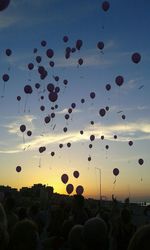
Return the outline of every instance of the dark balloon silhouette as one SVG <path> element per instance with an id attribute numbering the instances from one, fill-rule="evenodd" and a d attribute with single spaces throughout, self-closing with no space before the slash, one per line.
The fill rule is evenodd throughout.
<path id="1" fill-rule="evenodd" d="M 10 0 L 0 0 L 0 11 L 2 11 L 6 9 L 10 3 Z"/>
<path id="2" fill-rule="evenodd" d="M 113 173 L 116 177 L 119 173 L 119 169 L 118 168 L 114 168 L 113 171 Z"/>
<path id="3" fill-rule="evenodd" d="M 62 182 L 65 184 L 68 182 L 69 178 L 67 174 L 63 174 L 61 177 Z M 62 145 L 61 143 L 60 145 Z"/>
<path id="4" fill-rule="evenodd" d="M 66 187 L 66 190 L 68 194 L 71 194 L 73 192 L 74 188 L 72 184 L 68 184 Z"/>
<path id="5" fill-rule="evenodd" d="M 17 173 L 21 172 L 21 166 L 17 166 L 16 168 L 16 172 L 19 172 Z"/>
<path id="6" fill-rule="evenodd" d="M 141 60 L 141 56 L 138 52 L 134 52 L 136 53 L 133 53 L 131 58 L 133 62 L 133 63 L 138 64 Z"/>

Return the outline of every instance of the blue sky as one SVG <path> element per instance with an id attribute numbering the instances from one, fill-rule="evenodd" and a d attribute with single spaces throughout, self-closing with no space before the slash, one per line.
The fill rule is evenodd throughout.
<path id="1" fill-rule="evenodd" d="M 66 193 L 65 188 L 60 181 L 60 177 L 63 172 L 67 172 L 71 175 L 73 170 L 78 169 L 81 175 L 80 181 L 84 188 L 86 197 L 98 197 L 98 173 L 94 170 L 98 167 L 102 169 L 103 177 L 103 192 L 109 198 L 113 191 L 121 199 L 129 194 L 129 188 L 133 199 L 149 199 L 149 161 L 150 131 L 149 70 L 150 56 L 149 43 L 150 45 L 149 28 L 150 19 L 149 15 L 150 1 L 123 1 L 115 0 L 110 1 L 110 8 L 106 13 L 102 10 L 101 5 L 102 1 L 94 0 L 71 1 L 65 0 L 47 0 L 27 1 L 12 0 L 8 8 L 0 13 L 0 74 L 8 73 L 10 77 L 9 81 L 5 83 L 5 91 L 3 92 L 4 84 L 1 79 L 0 94 L 5 96 L 0 101 L 0 168 L 1 174 L 0 183 L 15 186 L 30 186 L 36 182 L 47 183 L 54 186 L 56 191 Z M 33 86 L 37 81 L 41 84 L 40 92 L 51 82 L 60 87 L 59 97 L 57 103 L 59 108 L 55 110 L 56 116 L 48 125 L 44 124 L 44 117 L 51 112 L 51 104 L 48 99 L 46 90 L 44 94 L 44 101 L 40 100 L 40 94 Z M 37 55 L 42 56 L 42 63 L 48 72 L 48 76 L 44 81 L 40 80 L 33 52 L 34 47 L 38 49 Z M 66 60 L 64 54 L 66 46 L 74 47 L 77 39 L 81 39 L 83 43 L 81 50 L 71 55 L 70 59 Z M 51 47 L 54 51 L 55 68 L 49 68 L 49 61 L 44 52 Z M 25 136 L 25 144 L 19 128 L 21 124 L 25 124 L 33 133 L 32 137 Z M 77 104 L 68 122 L 63 118 L 72 102 Z M 131 57 L 134 52 L 140 52 L 141 60 L 139 64 L 133 64 Z M 33 88 L 33 94 L 27 97 L 24 92 L 25 84 L 31 84 Z M 119 88 L 115 83 L 115 77 L 121 74 L 124 78 L 124 84 Z M 114 167 L 118 167 L 121 171 L 114 186 L 114 178 L 112 171 Z M 110 109 L 103 118 L 99 116 L 99 109 L 108 106 Z M 91 150 L 88 146 L 90 142 L 89 138 L 92 133 L 96 137 Z M 103 41 L 105 45 L 102 53 L 97 47 L 97 41 Z M 38 151 L 39 146 L 46 146 L 47 150 L 41 156 Z M 16 165 L 21 165 L 23 169 L 19 176 L 15 171 Z M 31 62 L 35 64 L 35 69 L 30 72 L 26 66 Z M 10 48 L 13 52 L 9 58 L 5 55 L 5 48 Z M 68 44 L 63 42 L 63 35 L 69 36 Z M 138 158 L 144 158 L 144 164 L 139 167 Z M 105 86 L 107 83 L 111 84 L 111 91 L 106 91 Z M 78 66 L 77 62 L 79 58 L 83 58 L 83 65 Z M 92 100 L 90 96 L 91 91 L 96 93 L 96 98 Z M 48 42 L 46 47 L 41 46 L 42 39 Z M 61 77 L 57 84 L 52 76 Z M 128 146 L 128 140 L 133 140 L 133 147 Z M 46 107 L 44 112 L 39 111 L 42 104 Z M 59 150 L 59 143 L 65 143 L 63 149 Z M 16 99 L 19 94 L 22 98 L 19 104 Z M 71 148 L 67 148 L 66 142 L 72 142 Z M 55 157 L 50 157 L 50 151 L 55 151 Z M 68 126 L 68 133 L 63 132 L 64 126 Z M 64 78 L 68 80 L 66 88 L 63 83 Z M 79 130 L 84 130 L 84 136 L 80 135 Z M 122 114 L 127 115 L 125 120 L 121 119 Z M 105 141 L 99 140 L 104 133 Z M 81 104 L 80 99 L 85 98 L 85 103 Z M 90 154 L 92 162 L 86 161 Z M 113 139 L 114 133 L 118 136 L 117 140 Z M 93 127 L 90 123 L 91 119 L 95 122 Z M 39 169 L 39 161 L 43 162 Z M 109 144 L 109 150 L 104 149 Z M 91 182 L 96 184 L 92 187 Z M 24 113 L 25 104 L 26 108 Z"/>

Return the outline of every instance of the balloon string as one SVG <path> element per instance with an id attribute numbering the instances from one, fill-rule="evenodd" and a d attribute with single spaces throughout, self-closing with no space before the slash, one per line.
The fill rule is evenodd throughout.
<path id="1" fill-rule="evenodd" d="M 25 140 L 24 133 L 23 134 L 23 144 L 25 144 Z"/>
<path id="2" fill-rule="evenodd" d="M 20 113 L 20 103 L 18 103 L 18 113 Z"/>
<path id="3" fill-rule="evenodd" d="M 41 158 L 40 156 L 39 163 L 38 167 L 41 168 Z"/>
<path id="4" fill-rule="evenodd" d="M 5 83 L 4 81 L 3 86 L 1 98 L 4 98 L 5 94 Z"/>

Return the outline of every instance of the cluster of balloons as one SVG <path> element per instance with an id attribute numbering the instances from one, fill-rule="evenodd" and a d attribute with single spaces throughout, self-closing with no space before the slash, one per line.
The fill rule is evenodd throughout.
<path id="1" fill-rule="evenodd" d="M 57 113 L 58 112 L 54 112 L 59 108 L 58 103 L 60 97 L 64 90 L 64 86 L 67 87 L 68 83 L 68 79 L 63 79 L 58 75 L 53 75 L 53 81 L 49 83 L 49 77 L 50 69 L 54 67 L 55 69 L 55 58 L 56 52 L 51 48 L 47 47 L 47 41 L 43 40 L 40 43 L 40 44 L 44 51 L 44 56 L 40 54 L 37 48 L 33 49 L 34 58 L 34 62 L 29 61 L 26 66 L 29 72 L 33 72 L 37 74 L 39 78 L 39 82 L 34 83 L 34 87 L 32 84 L 26 84 L 23 89 L 23 93 L 28 96 L 34 93 L 34 91 L 38 92 L 38 98 L 40 95 L 40 102 L 44 100 L 46 93 L 46 97 L 50 102 L 51 107 L 49 107 L 48 114 L 44 115 L 43 122 L 48 127 L 56 117 Z M 84 41 L 79 38 L 75 40 L 74 44 L 69 46 L 70 39 L 67 35 L 63 35 L 62 41 L 65 45 L 64 58 L 65 60 L 69 60 L 74 53 L 78 53 L 77 66 L 81 66 L 84 62 L 84 58 L 81 57 L 80 52 L 84 45 Z M 67 125 L 62 126 L 62 131 L 67 134 L 68 131 L 68 123 L 71 119 L 72 115 L 78 104 L 79 103 L 73 102 L 68 106 L 64 118 Z M 63 174 L 61 177 L 62 182 L 66 185 L 66 191 L 69 195 L 74 191 L 74 187 L 72 183 L 68 183 L 69 179 L 68 174 Z M 101 119 L 105 118 L 110 111 L 111 107 L 102 105 L 97 112 L 97 116 Z M 119 71 L 114 79 L 114 86 L 121 88 L 125 82 L 125 77 L 119 74 Z M 136 64 L 140 63 L 142 58 L 140 52 L 135 52 L 129 57 L 132 63 Z M 102 38 L 100 41 L 97 41 L 95 46 L 97 50 L 103 53 L 103 51 L 106 47 L 105 42 Z M 1 11 L 7 8 L 11 0 L 0 0 L 0 11 Z M 109 1 L 103 1 L 101 5 L 102 10 L 105 12 L 109 11 L 110 7 Z M 32 136 L 32 131 L 27 129 L 25 124 L 20 125 L 20 130 L 22 133 L 26 132 L 28 136 Z M 9 74 L 6 71 L 1 77 L 4 83 L 8 82 L 10 78 Z M 89 147 L 91 150 L 93 146 L 92 144 L 96 139 L 93 133 L 89 137 Z M 113 85 L 109 83 L 105 83 L 104 87 L 106 92 L 111 92 Z M 96 92 L 92 91 L 87 96 L 94 102 L 97 96 Z M 83 194 L 84 189 L 80 184 L 76 188 L 76 193 L 79 195 Z M 9 47 L 5 50 L 5 54 L 8 58 L 12 55 L 12 51 Z M 39 145 L 38 150 L 40 154 L 46 151 L 46 147 Z M 115 177 L 119 175 L 120 172 L 118 168 L 113 168 L 113 174 Z M 43 112 L 47 111 L 46 106 L 40 103 L 39 110 Z M 73 174 L 74 178 L 78 178 L 80 174 L 78 171 L 74 171 Z M 81 105 L 88 101 L 84 96 L 80 101 Z M 23 97 L 19 94 L 16 98 L 18 102 L 22 101 Z M 144 161 L 141 157 L 138 161 L 139 165 L 143 165 Z M 128 144 L 130 147 L 133 145 L 133 141 L 129 139 Z M 126 119 L 126 115 L 122 113 L 121 117 L 124 121 Z M 17 166 L 15 171 L 20 172 L 21 171 L 21 167 Z M 62 149 L 65 145 L 59 142 L 59 148 Z M 80 135 L 83 136 L 85 130 L 79 130 Z M 91 119 L 90 124 L 94 127 L 95 121 Z M 117 140 L 118 136 L 116 134 L 112 136 L 114 140 Z M 71 147 L 71 143 L 69 142 L 66 144 L 68 149 Z M 55 156 L 55 152 L 53 150 L 50 154 L 52 157 Z M 110 148 L 108 144 L 104 146 L 107 151 Z M 91 155 L 86 158 L 90 162 L 92 159 Z M 48 68 L 45 64 L 45 57 L 48 62 Z M 101 140 L 105 139 L 105 135 L 101 135 Z M 53 130 L 56 125 L 55 123 Z"/>
<path id="2" fill-rule="evenodd" d="M 67 183 L 69 179 L 69 178 L 67 174 L 63 174 L 61 177 L 61 181 L 65 184 L 67 184 L 66 187 L 66 191 L 69 195 L 70 194 L 74 191 L 74 187 L 73 184 L 69 183 L 68 185 Z M 78 195 L 82 195 L 84 191 L 84 189 L 82 185 L 78 185 L 76 188 L 76 194 Z M 76 178 L 78 178 L 80 174 L 79 173 L 76 169 L 73 173 L 73 176 Z"/>

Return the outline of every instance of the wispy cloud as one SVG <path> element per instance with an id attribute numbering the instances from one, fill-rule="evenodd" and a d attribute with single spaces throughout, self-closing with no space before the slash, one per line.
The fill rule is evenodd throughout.
<path id="1" fill-rule="evenodd" d="M 65 109 L 55 112 L 57 114 L 61 114 L 59 115 L 63 114 L 61 115 L 68 113 L 68 108 L 65 108 Z M 79 109 L 75 109 L 74 108 L 73 113 L 79 113 L 83 111 Z"/>
<path id="2" fill-rule="evenodd" d="M 128 139 L 141 140 L 146 139 L 150 139 L 150 123 L 148 122 L 139 122 L 137 123 L 131 123 L 123 125 L 124 124 L 118 124 L 108 125 L 104 126 L 100 124 L 95 124 L 91 129 L 91 126 L 85 127 L 83 136 L 78 132 L 80 131 L 73 131 L 69 133 L 64 134 L 60 133 L 54 134 L 47 133 L 42 136 L 37 136 L 35 137 L 30 141 L 30 145 L 29 150 L 34 150 L 38 148 L 40 147 L 38 146 L 47 146 L 53 144 L 72 142 L 78 142 L 86 140 L 90 140 L 90 135 L 93 134 L 95 135 L 96 139 L 99 139 L 101 135 L 104 135 L 107 140 L 114 140 L 113 136 L 116 134 L 118 135 L 118 139 L 116 140 L 124 142 L 130 140 Z M 20 144 L 19 146 L 18 144 L 18 149 L 22 149 L 28 146 L 29 144 Z"/>
<path id="3" fill-rule="evenodd" d="M 20 133 L 20 125 L 24 124 L 28 127 L 33 130 L 34 128 L 33 121 L 36 120 L 36 117 L 32 115 L 22 115 L 24 116 L 20 116 L 12 117 L 13 121 L 12 121 L 9 123 L 1 125 L 1 126 L 5 127 L 8 131 L 8 133 L 13 134 L 17 134 L 19 137 Z M 9 118 L 10 120 L 10 117 Z"/>

